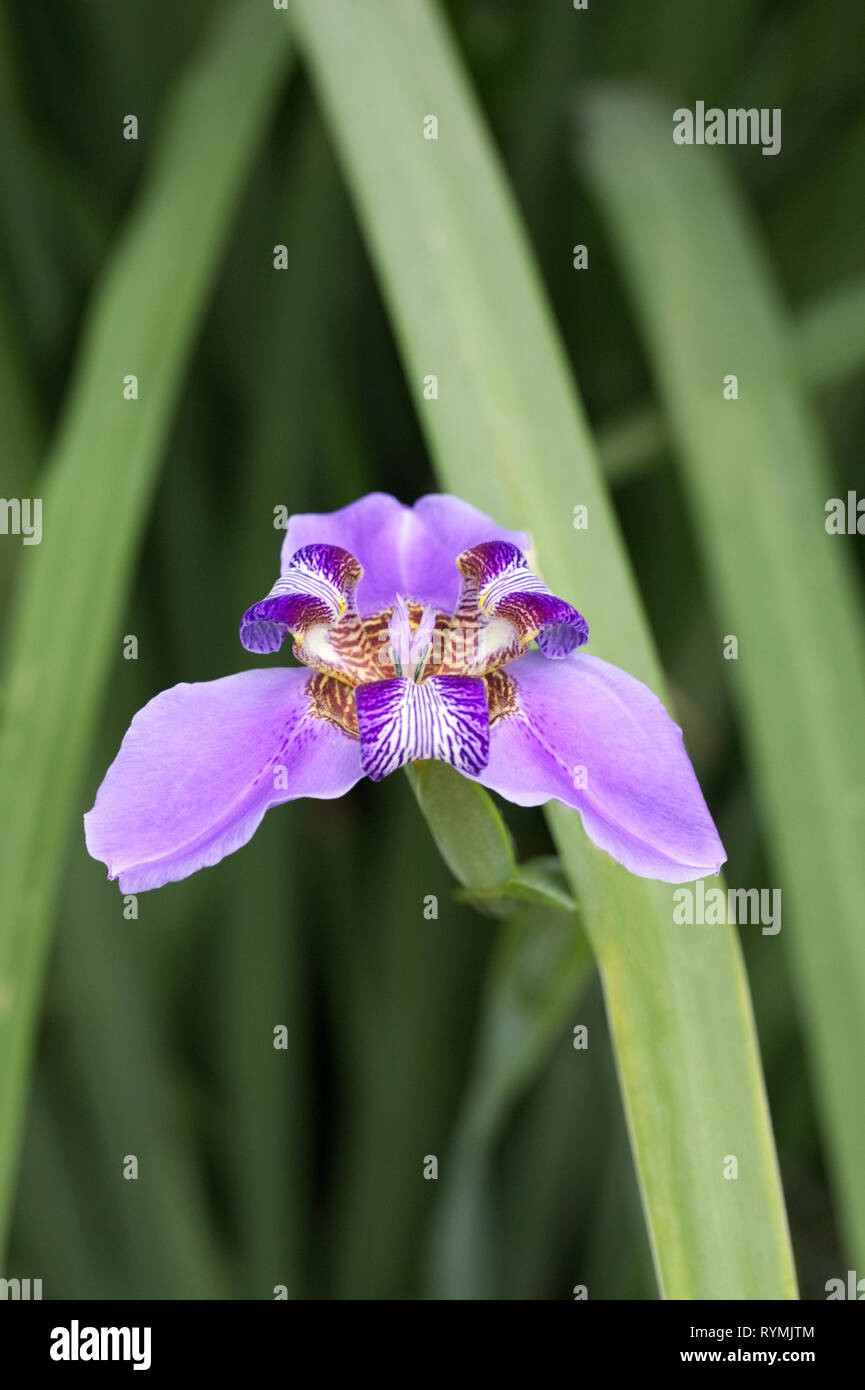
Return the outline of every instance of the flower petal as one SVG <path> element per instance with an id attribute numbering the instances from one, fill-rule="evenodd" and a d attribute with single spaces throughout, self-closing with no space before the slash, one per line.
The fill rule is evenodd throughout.
<path id="1" fill-rule="evenodd" d="M 434 676 L 418 684 L 408 678 L 393 678 L 360 687 L 355 696 L 361 743 L 361 755 L 364 772 L 375 782 L 411 761 L 421 759 L 435 759 L 446 762 L 468 775 L 476 774 L 484 767 L 489 753 L 490 734 L 485 684 L 482 679 L 456 676 Z"/>
<path id="2" fill-rule="evenodd" d="M 355 557 L 344 549 L 328 544 L 309 544 L 295 553 L 267 596 L 246 611 L 240 625 L 241 642 L 247 650 L 263 654 L 278 651 L 288 633 L 301 639 L 311 627 L 323 624 L 329 627 L 354 608 L 354 593 L 363 571 Z"/>
<path id="3" fill-rule="evenodd" d="M 308 667 L 352 684 L 380 677 L 380 655 L 374 651 L 357 610 L 355 590 L 363 572 L 356 558 L 342 548 L 326 544 L 310 544 L 297 551 L 267 597 L 246 610 L 240 626 L 241 643 L 249 650 L 260 653 L 278 651 L 289 631 L 295 639 L 293 654 Z"/>
<path id="4" fill-rule="evenodd" d="M 329 720 L 316 716 L 310 688 L 322 678 L 297 668 L 273 668 L 241 673 L 211 682 L 178 685 L 156 696 L 135 717 L 85 819 L 88 852 L 108 865 L 110 879 L 120 878 L 121 891 L 135 893 L 181 879 L 202 867 L 212 865 L 247 842 L 270 806 L 304 796 L 327 799 L 343 795 L 361 778 L 360 743 Z"/>
<path id="5" fill-rule="evenodd" d="M 484 669 L 518 656 L 535 637 L 545 657 L 561 660 L 588 640 L 588 627 L 582 615 L 568 603 L 554 595 L 544 583 L 529 567 L 522 550 L 506 541 L 487 541 L 462 552 L 457 562 L 463 580 L 455 621 L 469 623 L 480 613 L 487 619 L 481 635 L 480 653 Z"/>
<path id="6" fill-rule="evenodd" d="M 281 557 L 284 571 L 298 549 L 315 542 L 341 547 L 357 557 L 364 571 L 356 597 L 362 618 L 390 608 L 397 592 L 411 600 L 451 613 L 456 605 L 460 587 L 456 564 L 459 553 L 485 540 L 503 540 L 527 550 L 529 543 L 524 533 L 505 530 L 480 511 L 456 497 L 443 494 L 424 495 L 411 508 L 385 493 L 372 493 L 338 511 L 324 514 L 298 514 L 289 519 Z"/>
<path id="7" fill-rule="evenodd" d="M 681 733 L 650 689 L 617 667 L 581 652 L 553 665 L 531 651 L 498 676 L 510 683 L 510 701 L 498 695 L 500 707 L 510 710 L 497 719 L 494 705 L 489 764 L 476 779 L 519 805 L 537 805 L 553 797 L 579 810 L 587 835 L 633 873 L 671 883 L 686 882 L 718 871 L 726 856 L 684 746 Z"/>

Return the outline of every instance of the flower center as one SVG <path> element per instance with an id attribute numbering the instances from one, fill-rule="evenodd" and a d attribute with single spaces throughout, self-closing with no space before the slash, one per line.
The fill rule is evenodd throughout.
<path id="1" fill-rule="evenodd" d="M 387 631 L 390 642 L 389 656 L 397 676 L 409 678 L 418 684 L 422 680 L 431 655 L 438 611 L 431 605 L 424 606 L 416 627 L 413 626 L 407 603 L 403 595 L 397 595 L 388 623 Z"/>

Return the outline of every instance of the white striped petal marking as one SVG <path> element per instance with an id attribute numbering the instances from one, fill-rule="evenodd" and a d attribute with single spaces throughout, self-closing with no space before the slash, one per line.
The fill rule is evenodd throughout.
<path id="1" fill-rule="evenodd" d="M 406 678 L 395 678 L 360 686 L 355 693 L 363 771 L 374 781 L 378 781 L 409 762 L 419 759 L 436 759 L 450 764 L 463 774 L 477 775 L 488 763 L 490 734 L 485 682 L 481 679 L 458 676 L 433 676 L 419 683 Z"/>
<path id="2" fill-rule="evenodd" d="M 278 651 L 289 632 L 298 640 L 314 625 L 330 626 L 355 609 L 355 591 L 363 572 L 361 565 L 353 555 L 339 547 L 322 544 L 311 544 L 300 549 L 293 555 L 285 572 L 276 582 L 268 595 L 245 612 L 240 627 L 240 640 L 247 650 L 263 654 Z"/>
<path id="3" fill-rule="evenodd" d="M 582 615 L 567 602 L 557 597 L 529 567 L 522 551 L 515 545 L 501 540 L 479 544 L 462 553 L 456 561 L 462 576 L 462 588 L 457 610 L 457 620 L 469 621 L 476 613 L 482 614 L 487 623 L 483 653 L 486 668 L 516 658 L 535 637 L 543 654 L 552 659 L 562 659 L 588 640 L 588 627 Z"/>

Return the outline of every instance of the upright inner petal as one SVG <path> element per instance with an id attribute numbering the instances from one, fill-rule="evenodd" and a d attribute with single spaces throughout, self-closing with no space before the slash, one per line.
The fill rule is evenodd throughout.
<path id="1" fill-rule="evenodd" d="M 294 655 L 307 666 L 353 684 L 375 678 L 380 674 L 356 605 L 356 589 L 363 572 L 357 558 L 338 546 L 311 544 L 298 549 L 268 595 L 245 612 L 240 628 L 241 641 L 248 650 L 260 653 L 271 653 L 278 650 L 289 633 L 294 639 Z"/>
<path id="2" fill-rule="evenodd" d="M 588 627 L 581 614 L 569 604 L 555 595 L 529 567 L 522 550 L 506 541 L 490 541 L 477 545 L 462 553 L 456 561 L 463 580 L 455 617 L 456 624 L 477 622 L 479 614 L 483 621 L 476 669 L 486 671 L 513 660 L 523 653 L 534 638 L 545 657 L 559 660 L 587 641 Z"/>

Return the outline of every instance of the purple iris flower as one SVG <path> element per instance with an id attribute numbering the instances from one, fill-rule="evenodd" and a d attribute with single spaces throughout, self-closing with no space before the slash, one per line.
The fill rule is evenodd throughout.
<path id="1" fill-rule="evenodd" d="M 249 840 L 270 806 L 301 797 L 339 798 L 365 775 L 376 782 L 414 759 L 440 759 L 516 804 L 533 807 L 554 798 L 579 811 L 588 836 L 634 874 L 678 884 L 718 871 L 726 856 L 676 726 L 650 689 L 620 669 L 580 650 L 589 637 L 586 622 L 571 605 L 553 595 L 527 564 L 528 537 L 504 529 L 455 496 L 429 495 L 408 508 L 389 495 L 373 493 L 334 513 L 292 516 L 282 550 L 282 574 L 268 595 L 245 612 L 240 628 L 241 643 L 252 653 L 275 653 L 290 633 L 300 666 L 251 670 L 206 683 L 179 684 L 155 697 L 136 715 L 85 819 L 87 847 L 126 893 L 152 889 L 216 863 Z"/>

